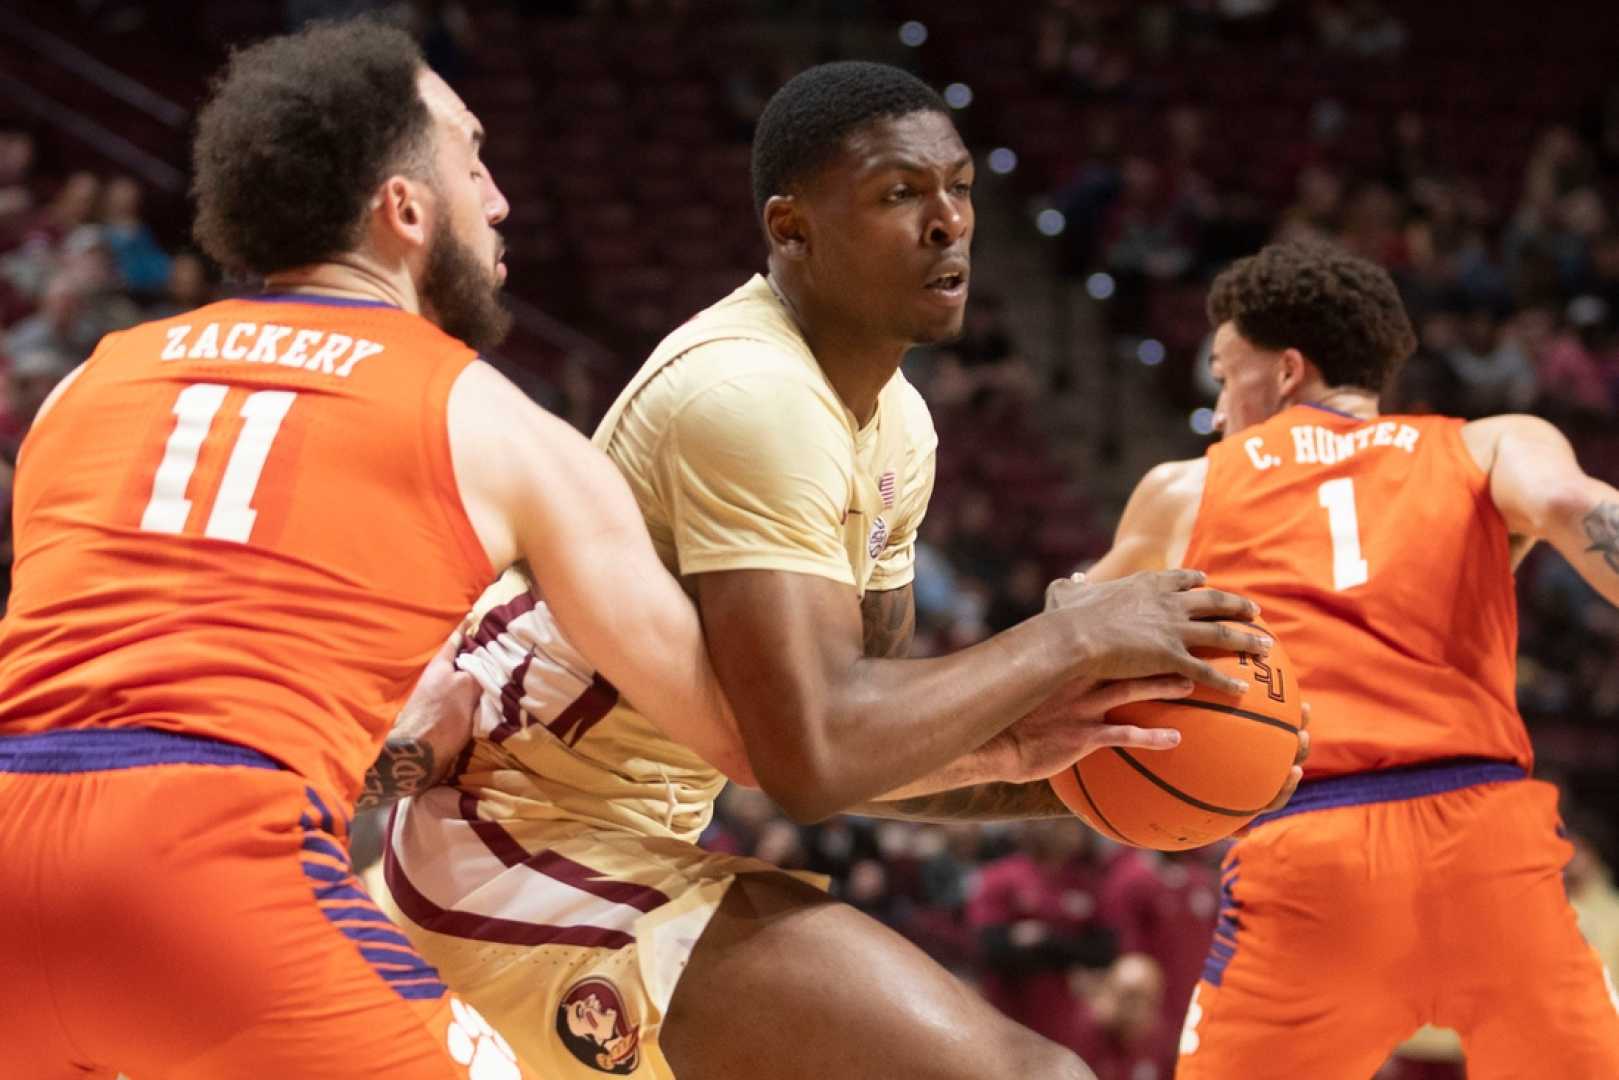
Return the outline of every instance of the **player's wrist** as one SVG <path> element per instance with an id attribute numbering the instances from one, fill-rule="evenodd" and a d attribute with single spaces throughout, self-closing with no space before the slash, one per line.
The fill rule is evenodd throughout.
<path id="1" fill-rule="evenodd" d="M 1092 621 L 1076 608 L 1063 608 L 1049 613 L 1056 622 L 1060 645 L 1067 664 L 1063 677 L 1065 681 L 1077 678 L 1095 678 L 1094 670 L 1102 656 L 1102 650 Z"/>

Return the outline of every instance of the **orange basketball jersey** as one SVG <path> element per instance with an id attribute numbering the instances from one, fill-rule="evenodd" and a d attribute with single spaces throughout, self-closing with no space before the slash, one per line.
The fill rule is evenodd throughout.
<path id="1" fill-rule="evenodd" d="M 79 727 L 142 727 L 193 733 L 255 748 L 332 794 L 351 803 L 387 729 L 423 666 L 494 574 L 462 508 L 451 465 L 446 419 L 447 393 L 474 353 L 418 316 L 382 304 L 302 296 L 271 296 L 227 301 L 108 336 L 22 446 L 15 492 L 15 587 L 0 632 L 0 735 Z"/>
<path id="2" fill-rule="evenodd" d="M 1304 699 L 1311 703 L 1314 741 L 1305 772 L 1320 777 L 1461 756 L 1499 759 L 1530 767 L 1531 747 L 1515 703 L 1516 601 L 1507 528 L 1489 495 L 1488 481 L 1461 440 L 1459 419 L 1425 416 L 1384 416 L 1365 421 L 1320 407 L 1297 406 L 1211 446 L 1202 502 L 1183 565 L 1207 571 L 1211 583 L 1252 597 L 1300 670 Z"/>

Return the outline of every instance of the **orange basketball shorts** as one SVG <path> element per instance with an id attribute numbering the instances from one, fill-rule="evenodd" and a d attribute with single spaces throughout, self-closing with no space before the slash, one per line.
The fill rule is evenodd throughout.
<path id="1" fill-rule="evenodd" d="M 514 1080 L 526 1075 L 478 1014 L 454 997 L 359 887 L 348 864 L 344 822 L 306 782 L 252 749 L 152 730 L 74 730 L 0 738 L 0 985 L 6 989 L 0 1020 L 0 1075 L 35 1080 L 123 1074 L 133 1080 L 226 1080 L 273 1077 L 332 1080 L 366 1077 Z"/>
<path id="2" fill-rule="evenodd" d="M 1176 1080 L 1366 1080 L 1396 1046 L 1425 1022 L 1455 1029 L 1463 1039 L 1469 1080 L 1619 1077 L 1619 1000 L 1595 953 L 1580 936 L 1560 875 L 1572 849 L 1560 834 L 1555 789 L 1500 761 L 1456 760 L 1306 783 L 1285 810 L 1263 819 L 1231 849 L 1223 868 L 1221 919 L 1183 1030 Z"/>

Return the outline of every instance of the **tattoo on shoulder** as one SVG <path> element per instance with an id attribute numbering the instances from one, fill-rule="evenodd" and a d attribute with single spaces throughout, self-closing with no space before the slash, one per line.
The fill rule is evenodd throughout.
<path id="1" fill-rule="evenodd" d="M 915 629 L 914 591 L 910 584 L 897 589 L 868 592 L 861 603 L 865 656 L 876 658 L 904 658 L 909 652 Z"/>
<path id="2" fill-rule="evenodd" d="M 1605 502 L 1595 507 L 1583 520 L 1583 526 L 1591 545 L 1586 551 L 1601 553 L 1609 569 L 1619 574 L 1619 503 Z"/>
<path id="3" fill-rule="evenodd" d="M 413 738 L 389 738 L 375 763 L 366 773 L 362 792 L 357 802 L 357 809 L 368 809 L 389 804 L 405 797 L 416 795 L 430 786 L 436 771 L 436 756 L 432 747 L 424 741 Z"/>

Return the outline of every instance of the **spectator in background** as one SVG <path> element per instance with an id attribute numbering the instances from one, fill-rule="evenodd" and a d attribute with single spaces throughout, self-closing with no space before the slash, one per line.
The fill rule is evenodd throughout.
<path id="1" fill-rule="evenodd" d="M 45 399 L 60 380 L 72 370 L 74 364 L 67 356 L 46 346 L 38 346 L 18 350 L 12 354 L 6 381 L 8 396 L 7 420 L 10 430 L 0 435 L 0 450 L 0 454 L 13 463 L 16 458 L 16 450 Z"/>
<path id="2" fill-rule="evenodd" d="M 1525 310 L 1514 319 L 1518 337 L 1524 341 L 1533 359 L 1539 396 L 1538 407 L 1554 418 L 1566 419 L 1578 414 L 1602 415 L 1611 408 L 1610 393 L 1600 356 L 1613 353 L 1610 309 L 1602 298 L 1588 295 L 1574 298 L 1567 307 L 1563 324 L 1559 325 L 1553 312 L 1540 308 Z"/>
<path id="3" fill-rule="evenodd" d="M 1361 59 L 1393 60 L 1403 53 L 1409 34 L 1404 25 L 1375 0 L 1355 0 L 1349 3 L 1339 3 L 1334 0 L 1318 0 L 1311 7 L 1320 44 L 1326 49 Z"/>
<path id="4" fill-rule="evenodd" d="M 30 223 L 29 229 L 32 237 L 43 239 L 51 245 L 59 244 L 72 232 L 91 221 L 96 210 L 102 184 L 94 174 L 80 171 L 69 175 L 53 199 L 38 212 Z"/>
<path id="5" fill-rule="evenodd" d="M 69 176 L 51 202 L 30 214 L 20 228 L 18 237 L 0 264 L 0 272 L 14 288 L 29 298 L 39 297 L 58 270 L 60 250 L 67 237 L 89 221 L 95 209 L 101 184 L 93 174 L 81 172 Z"/>
<path id="6" fill-rule="evenodd" d="M 20 228 L 34 208 L 34 199 L 30 184 L 35 148 L 34 138 L 29 134 L 18 130 L 0 130 L 0 251 L 7 250 L 20 240 Z"/>
<path id="7" fill-rule="evenodd" d="M 42 347 L 64 355 L 76 362 L 87 358 L 105 333 L 127 328 L 139 321 L 140 312 L 131 300 L 119 291 L 111 257 L 95 226 L 84 226 L 64 241 L 56 270 L 45 285 L 38 311 L 14 325 L 6 336 L 6 349 L 14 355 Z"/>
<path id="8" fill-rule="evenodd" d="M 146 321 L 174 316 L 212 302 L 215 291 L 207 263 L 197 254 L 183 252 L 170 259 L 169 270 L 163 293 L 145 308 L 141 316 Z"/>
<path id="9" fill-rule="evenodd" d="M 977 892 L 968 903 L 967 918 L 978 938 L 985 996 L 1008 1016 L 1050 1039 L 1079 1052 L 1088 1036 L 1086 1012 L 1076 986 L 1083 986 L 1084 979 L 1071 980 L 1070 974 L 1107 967 L 1117 955 L 1115 934 L 1101 922 L 1098 912 L 1102 873 L 1089 856 L 1096 835 L 1071 820 L 1040 820 L 1021 823 L 1016 831 L 1018 850 L 983 867 Z"/>
<path id="10" fill-rule="evenodd" d="M 1125 953 L 1116 960 L 1099 983 L 1088 993 L 1086 1002 L 1090 1021 L 1083 1048 L 1076 1048 L 1099 1080 L 1170 1080 L 1173 1074 L 1177 1048 L 1178 1025 L 1167 1020 L 1164 1013 L 1165 984 L 1162 971 L 1154 959 L 1142 953 Z"/>
<path id="11" fill-rule="evenodd" d="M 168 285 L 171 272 L 171 260 L 141 216 L 142 189 L 131 176 L 119 176 L 110 181 L 102 194 L 100 215 L 101 237 L 112 257 L 123 286 L 131 292 L 141 296 L 156 296 Z"/>
<path id="12" fill-rule="evenodd" d="M 1515 337 L 1505 333 L 1495 313 L 1488 307 L 1480 305 L 1461 315 L 1457 340 L 1443 354 L 1461 389 L 1461 399 L 1455 407 L 1463 416 L 1472 417 L 1524 411 L 1532 405 L 1537 395 L 1534 369 L 1525 350 Z"/>
<path id="13" fill-rule="evenodd" d="M 1171 855 L 1125 847 L 1100 838 L 1095 842 L 1104 850 L 1104 878 L 1100 893 L 1101 917 L 1116 933 L 1121 952 L 1147 954 L 1157 963 L 1164 981 L 1163 1004 L 1165 1022 L 1177 1027 L 1181 1021 L 1202 971 L 1218 915 L 1219 899 L 1218 865 L 1225 846 L 1218 845 L 1198 851 Z"/>

